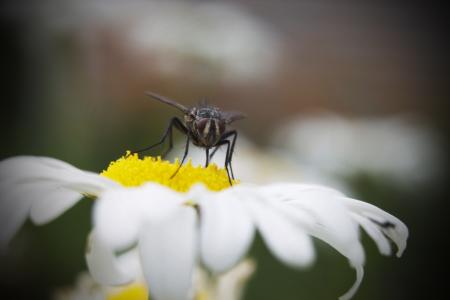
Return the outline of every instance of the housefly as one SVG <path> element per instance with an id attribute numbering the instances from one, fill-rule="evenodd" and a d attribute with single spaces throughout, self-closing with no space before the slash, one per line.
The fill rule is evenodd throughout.
<path id="1" fill-rule="evenodd" d="M 148 147 L 132 152 L 135 153 L 140 153 L 151 149 L 162 144 L 168 139 L 169 141 L 169 148 L 162 154 L 163 158 L 173 147 L 173 127 L 186 136 L 186 141 L 184 154 L 179 166 L 171 178 L 175 176 L 184 162 L 189 152 L 189 145 L 192 141 L 194 145 L 205 149 L 206 155 L 206 160 L 205 167 L 208 167 L 210 161 L 218 149 L 222 146 L 226 146 L 225 168 L 231 186 L 234 175 L 231 163 L 236 142 L 237 136 L 237 131 L 227 129 L 228 125 L 238 120 L 245 118 L 247 116 L 240 112 L 225 112 L 216 107 L 203 102 L 197 105 L 191 107 L 187 107 L 175 101 L 152 92 L 146 92 L 145 94 L 156 100 L 174 107 L 184 113 L 183 119 L 176 117 L 171 118 L 166 130 L 161 139 L 156 143 Z"/>

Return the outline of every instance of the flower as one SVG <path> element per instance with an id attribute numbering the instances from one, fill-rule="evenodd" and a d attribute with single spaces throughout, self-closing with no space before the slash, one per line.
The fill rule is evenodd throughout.
<path id="1" fill-rule="evenodd" d="M 197 269 L 196 280 L 196 286 L 201 287 L 197 290 L 201 291 L 197 295 L 196 300 L 237 300 L 242 299 L 243 294 L 246 284 L 256 270 L 256 263 L 250 259 L 246 259 L 241 262 L 230 270 L 217 277 L 209 274 L 202 268 Z"/>
<path id="2" fill-rule="evenodd" d="M 361 172 L 386 178 L 398 184 L 409 188 L 413 185 L 424 183 L 439 175 L 439 166 L 443 159 L 443 155 L 439 149 L 439 139 L 433 131 L 403 116 L 365 119 L 350 119 L 331 114 L 326 114 L 313 117 L 302 117 L 288 123 L 280 128 L 274 139 L 274 144 L 283 145 L 284 154 L 299 165 L 303 175 L 309 179 L 319 180 L 328 184 L 333 184 L 342 188 L 345 184 L 342 179 Z"/>
<path id="3" fill-rule="evenodd" d="M 116 287 L 104 286 L 96 282 L 88 272 L 83 272 L 79 274 L 74 285 L 67 287 L 57 289 L 54 294 L 53 300 L 148 300 L 148 290 L 140 265 L 137 251 L 131 251 L 118 257 L 118 262 L 122 267 L 136 274 L 137 279 L 131 283 L 123 286 Z M 241 300 L 246 283 L 255 270 L 255 264 L 251 259 L 246 259 L 227 272 L 218 276 L 212 276 L 206 272 L 201 267 L 196 269 L 194 284 L 196 292 L 194 300 Z"/>
<path id="4" fill-rule="evenodd" d="M 99 282 L 106 285 L 125 285 L 136 279 L 136 275 L 120 266 L 116 253 L 126 253 L 135 249 L 139 251 L 141 265 L 153 299 L 185 299 L 193 295 L 192 284 L 195 267 L 201 263 L 213 274 L 219 274 L 232 268 L 247 254 L 257 229 L 274 256 L 287 265 L 300 268 L 311 265 L 316 257 L 311 236 L 318 238 L 329 244 L 348 259 L 351 265 L 356 271 L 356 283 L 339 299 L 351 299 L 363 279 L 364 251 L 359 238 L 360 225 L 375 242 L 381 254 L 387 255 L 391 253 L 390 239 L 397 245 L 397 256 L 401 255 L 406 247 L 408 229 L 399 219 L 370 204 L 350 198 L 335 190 L 322 186 L 292 183 L 279 183 L 260 186 L 235 182 L 230 188 L 225 170 L 211 164 L 207 169 L 186 164 L 173 179 L 169 179 L 178 165 L 156 158 L 139 159 L 136 155 L 127 155 L 112 163 L 101 175 L 81 170 L 55 159 L 38 157 L 14 157 L 0 162 L 0 187 L 3 197 L 1 203 L 2 219 L 0 241 L 5 244 L 28 216 L 38 225 L 54 219 L 78 201 L 82 195 L 96 198 L 93 214 L 94 227 L 88 241 L 86 259 L 91 275 Z"/>

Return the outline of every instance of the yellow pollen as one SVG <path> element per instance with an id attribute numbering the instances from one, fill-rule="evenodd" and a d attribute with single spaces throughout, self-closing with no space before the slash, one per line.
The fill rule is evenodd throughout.
<path id="1" fill-rule="evenodd" d="M 110 291 L 107 295 L 106 300 L 152 300 L 149 296 L 148 289 L 143 283 L 134 283 L 129 285 L 122 287 L 115 288 L 114 291 Z M 194 300 L 208 300 L 209 298 L 207 291 L 199 291 L 195 293 Z"/>
<path id="2" fill-rule="evenodd" d="M 208 293 L 205 291 L 200 291 L 196 293 L 194 300 L 208 300 L 209 296 L 208 298 Z"/>
<path id="3" fill-rule="evenodd" d="M 118 291 L 113 292 L 109 294 L 106 298 L 108 300 L 148 300 L 149 298 L 147 289 L 145 285 L 137 283 L 130 285 L 123 288 L 119 288 Z"/>
<path id="4" fill-rule="evenodd" d="M 216 164 L 211 164 L 207 167 L 199 166 L 193 166 L 190 160 L 180 168 L 177 174 L 172 178 L 179 165 L 178 159 L 173 163 L 161 159 L 161 157 L 149 157 L 139 158 L 137 154 L 131 154 L 128 150 L 126 155 L 115 161 L 111 162 L 107 169 L 100 174 L 119 183 L 124 186 L 131 187 L 139 186 L 149 182 L 155 182 L 169 187 L 177 191 L 182 192 L 188 191 L 191 186 L 197 183 L 203 183 L 209 190 L 218 191 L 230 187 L 228 176 L 226 170 L 222 168 L 218 168 Z M 233 180 L 233 184 L 237 184 L 239 181 Z"/>

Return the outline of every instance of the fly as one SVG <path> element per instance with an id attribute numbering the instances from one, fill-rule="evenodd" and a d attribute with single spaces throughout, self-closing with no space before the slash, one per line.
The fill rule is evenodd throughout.
<path id="1" fill-rule="evenodd" d="M 135 153 L 140 153 L 151 149 L 164 143 L 168 137 L 169 141 L 169 148 L 162 154 L 163 158 L 173 147 L 173 128 L 177 129 L 186 136 L 186 141 L 184 154 L 180 164 L 176 171 L 171 177 L 172 178 L 176 175 L 183 164 L 188 154 L 190 141 L 197 146 L 205 149 L 206 155 L 205 167 L 207 167 L 212 158 L 218 149 L 222 146 L 226 146 L 225 168 L 231 186 L 234 179 L 234 175 L 231 163 L 236 142 L 237 134 L 237 130 L 228 130 L 227 126 L 237 120 L 245 118 L 245 114 L 238 112 L 226 112 L 222 111 L 217 107 L 209 105 L 205 102 L 189 108 L 175 101 L 151 92 L 146 92 L 147 95 L 156 100 L 174 107 L 183 112 L 184 116 L 183 121 L 177 117 L 173 117 L 170 121 L 168 126 L 160 141 L 146 148 L 132 152 Z"/>

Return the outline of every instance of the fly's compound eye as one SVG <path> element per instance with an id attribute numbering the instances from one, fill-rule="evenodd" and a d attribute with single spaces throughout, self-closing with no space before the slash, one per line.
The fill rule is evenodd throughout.
<path id="1" fill-rule="evenodd" d="M 225 121 L 221 120 L 218 123 L 219 133 L 220 135 L 224 134 L 224 133 L 226 129 L 226 125 Z"/>

